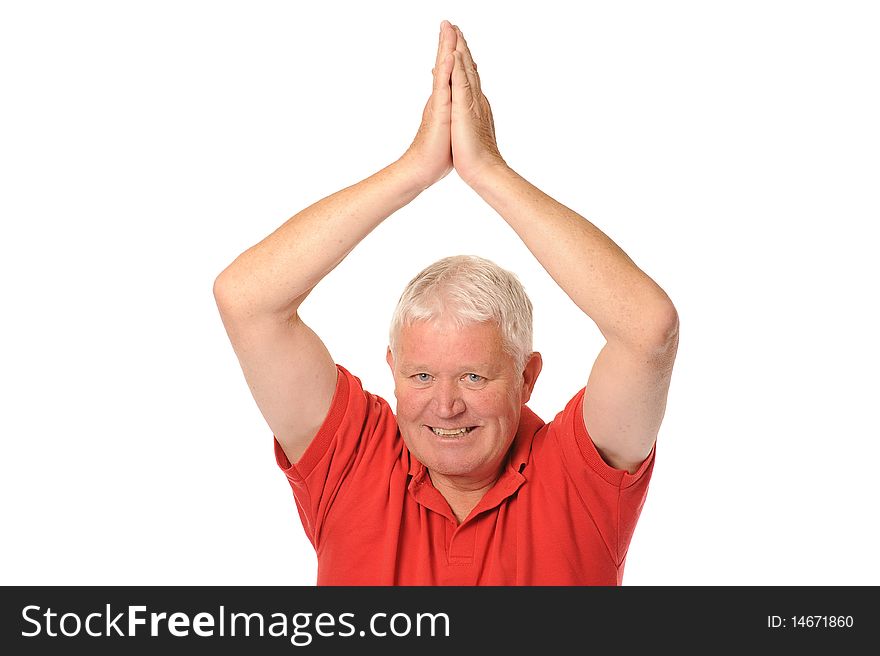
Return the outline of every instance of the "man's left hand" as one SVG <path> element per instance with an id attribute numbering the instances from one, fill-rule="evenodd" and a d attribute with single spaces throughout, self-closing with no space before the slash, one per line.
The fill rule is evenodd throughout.
<path id="1" fill-rule="evenodd" d="M 452 97 L 452 110 L 451 133 L 453 165 L 461 178 L 468 184 L 473 184 L 486 170 L 499 165 L 506 166 L 497 146 L 492 113 L 489 103 L 482 91 L 477 67 L 473 60 L 467 44 L 458 26 L 453 26 L 457 35 L 451 79 Z"/>

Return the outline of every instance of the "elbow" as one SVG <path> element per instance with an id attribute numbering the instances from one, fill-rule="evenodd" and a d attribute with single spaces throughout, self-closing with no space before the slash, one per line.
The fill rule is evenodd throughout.
<path id="1" fill-rule="evenodd" d="M 213 295 L 218 305 L 224 304 L 229 294 L 228 285 L 224 277 L 223 272 L 221 272 L 215 279 L 213 283 Z"/>
<path id="2" fill-rule="evenodd" d="M 254 283 L 246 278 L 228 273 L 229 269 L 226 269 L 215 278 L 213 285 L 213 293 L 217 307 L 221 315 L 230 321 L 235 320 L 249 320 L 259 317 L 274 317 L 286 322 L 295 317 L 299 307 L 311 290 L 298 296 L 291 301 L 278 305 L 271 305 L 271 299 L 254 291 Z"/>
<path id="3" fill-rule="evenodd" d="M 677 343 L 679 331 L 679 316 L 677 310 L 669 298 L 655 314 L 655 329 L 657 336 L 662 344 Z"/>
<path id="4" fill-rule="evenodd" d="M 679 331 L 679 318 L 677 310 L 667 295 L 663 293 L 658 297 L 653 298 L 648 302 L 643 302 L 633 306 L 626 314 L 627 318 L 624 329 L 618 333 L 619 341 L 634 353 L 640 353 L 643 357 L 653 361 L 665 360 L 674 357 L 677 350 Z"/>
<path id="5" fill-rule="evenodd" d="M 666 297 L 664 301 L 660 303 L 646 314 L 644 325 L 645 331 L 643 338 L 643 342 L 652 356 L 664 359 L 674 357 L 678 347 L 680 322 L 677 310 L 672 302 Z"/>
<path id="6" fill-rule="evenodd" d="M 234 281 L 232 281 L 227 273 L 228 269 L 220 273 L 215 279 L 213 285 L 213 295 L 218 308 L 223 313 L 229 312 L 234 308 L 242 304 L 240 300 L 236 300 L 236 296 L 240 296 L 240 288 L 237 294 L 237 287 Z"/>
<path id="7" fill-rule="evenodd" d="M 220 296 L 222 292 L 222 284 L 221 280 L 223 275 L 222 271 L 214 280 L 212 289 L 214 297 L 219 300 Z"/>
<path id="8" fill-rule="evenodd" d="M 631 355 L 640 359 L 658 363 L 665 360 L 674 360 L 678 345 L 680 321 L 677 309 L 665 292 L 654 284 L 652 288 L 635 297 L 617 303 L 610 321 L 605 324 L 597 324 L 606 341 L 628 351 Z"/>

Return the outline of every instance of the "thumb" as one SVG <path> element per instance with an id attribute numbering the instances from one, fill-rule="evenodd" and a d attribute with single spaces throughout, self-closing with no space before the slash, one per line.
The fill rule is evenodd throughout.
<path id="1" fill-rule="evenodd" d="M 433 91 L 432 95 L 435 111 L 442 111 L 450 106 L 451 102 L 451 88 L 450 83 L 451 73 L 453 66 L 453 57 L 450 53 L 440 62 L 435 70 Z"/>

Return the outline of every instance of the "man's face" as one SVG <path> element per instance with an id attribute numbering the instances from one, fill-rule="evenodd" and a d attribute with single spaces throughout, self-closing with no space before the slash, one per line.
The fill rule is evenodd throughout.
<path id="1" fill-rule="evenodd" d="M 517 371 L 513 357 L 504 352 L 500 328 L 493 322 L 472 323 L 460 329 L 451 322 L 440 319 L 433 321 L 420 321 L 401 329 L 395 355 L 388 350 L 387 359 L 394 375 L 398 422 L 403 439 L 411 453 L 434 474 L 467 485 L 487 484 L 496 478 L 517 430 L 523 403 L 527 402 L 541 366 L 539 354 L 533 355 L 524 372 Z"/>

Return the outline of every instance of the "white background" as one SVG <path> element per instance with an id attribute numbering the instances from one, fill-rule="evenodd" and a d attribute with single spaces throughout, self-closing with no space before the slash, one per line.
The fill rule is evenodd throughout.
<path id="1" fill-rule="evenodd" d="M 880 209 L 880 22 L 875 2 L 556 2 L 5 2 L 0 10 L 0 280 L 3 298 L 0 483 L 2 526 L 0 581 L 5 584 L 313 584 L 317 568 L 287 483 L 273 460 L 272 435 L 253 401 L 216 309 L 211 286 L 221 269 L 304 207 L 379 170 L 402 155 L 414 135 L 430 88 L 439 24 L 445 17 L 461 26 L 478 63 L 504 157 L 522 176 L 598 225 L 671 295 L 681 317 L 681 343 L 648 499 L 631 545 L 624 582 L 628 585 L 880 584 L 875 468 L 878 460 L 877 232 Z M 535 344 L 546 364 L 530 407 L 549 420 L 583 384 L 602 343 L 598 331 L 560 291 L 501 218 L 453 173 L 377 228 L 314 292 L 301 311 L 337 360 L 393 404 L 391 380 L 384 361 L 388 320 L 403 286 L 422 267 L 446 254 L 479 253 L 518 273 L 536 307 Z"/>

